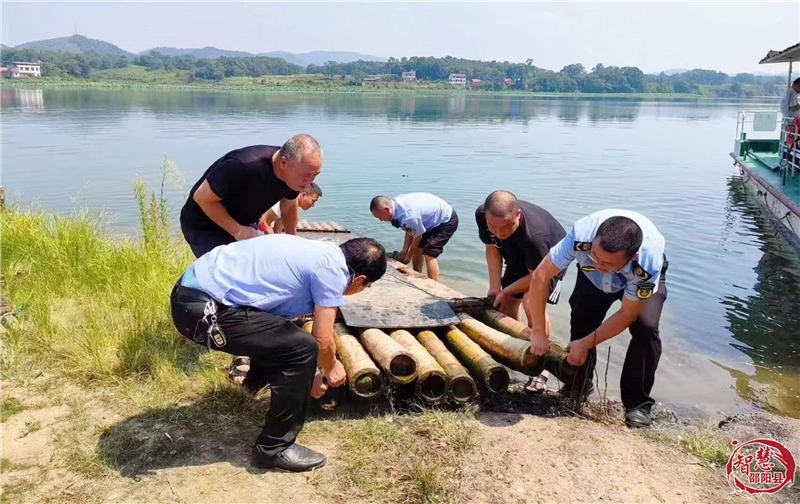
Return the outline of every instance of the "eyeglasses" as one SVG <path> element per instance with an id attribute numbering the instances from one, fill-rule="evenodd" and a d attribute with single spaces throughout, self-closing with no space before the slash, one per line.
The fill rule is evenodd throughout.
<path id="1" fill-rule="evenodd" d="M 593 253 L 590 250 L 587 255 L 591 262 L 603 269 L 608 270 L 614 273 L 619 273 L 622 268 L 617 269 L 613 268 L 611 264 L 607 262 L 602 261 L 595 257 Z"/>

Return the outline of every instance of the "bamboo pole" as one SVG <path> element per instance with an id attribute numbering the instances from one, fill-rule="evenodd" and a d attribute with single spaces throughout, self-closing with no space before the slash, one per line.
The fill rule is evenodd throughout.
<path id="1" fill-rule="evenodd" d="M 370 398 L 378 395 L 382 388 L 382 383 L 380 370 L 361 345 L 356 337 L 352 335 L 346 326 L 340 322 L 334 325 L 334 336 L 337 350 L 346 372 L 350 390 L 359 397 Z"/>
<path id="2" fill-rule="evenodd" d="M 494 393 L 505 391 L 508 387 L 510 379 L 505 367 L 497 362 L 476 343 L 455 326 L 449 326 L 445 334 L 445 340 L 454 355 L 460 359 L 481 381 L 488 391 Z"/>
<path id="3" fill-rule="evenodd" d="M 418 363 L 416 385 L 416 390 L 419 395 L 428 402 L 437 403 L 442 401 L 445 397 L 447 393 L 447 376 L 444 370 L 425 348 L 411 333 L 405 330 L 397 330 L 390 334 L 390 337 L 408 351 L 415 359 Z"/>
<path id="4" fill-rule="evenodd" d="M 481 318 L 484 323 L 495 329 L 508 334 L 514 337 L 522 340 L 529 341 L 531 332 L 530 328 L 526 326 L 517 320 L 493 309 L 483 310 Z"/>
<path id="5" fill-rule="evenodd" d="M 378 365 L 392 381 L 402 384 L 411 382 L 415 379 L 417 374 L 418 364 L 413 356 L 398 343 L 381 330 L 377 329 L 365 329 L 358 338 L 360 342 Z"/>
<path id="6" fill-rule="evenodd" d="M 337 353 L 345 369 L 348 386 L 355 395 L 364 398 L 370 398 L 376 396 L 380 391 L 382 387 L 380 371 L 361 346 L 357 339 L 350 333 L 344 324 L 337 323 L 334 328 L 333 334 L 335 341 Z M 310 333 L 313 328 L 313 321 L 308 321 L 303 325 L 303 329 Z"/>
<path id="7" fill-rule="evenodd" d="M 477 394 L 477 389 L 474 381 L 467 371 L 450 351 L 449 352 L 445 346 L 435 333 L 426 330 L 420 331 L 417 335 L 417 339 L 444 370 L 447 376 L 447 384 L 448 390 L 455 401 L 460 403 L 467 402 Z"/>
<path id="8" fill-rule="evenodd" d="M 532 376 L 540 374 L 544 369 L 544 358 L 530 354 L 530 343 L 511 336 L 488 326 L 466 314 L 459 314 L 461 322 L 458 327 L 474 341 L 493 356 L 513 369 Z"/>
<path id="9" fill-rule="evenodd" d="M 581 368 L 566 363 L 566 358 L 567 354 L 563 348 L 556 343 L 551 342 L 549 348 L 544 356 L 543 368 L 554 374 L 558 379 L 567 384 L 571 384 L 576 379 L 580 379 L 581 375 Z M 486 310 L 483 314 L 483 321 L 494 328 L 521 340 L 529 341 L 531 331 L 528 327 L 514 319 L 494 310 Z"/>

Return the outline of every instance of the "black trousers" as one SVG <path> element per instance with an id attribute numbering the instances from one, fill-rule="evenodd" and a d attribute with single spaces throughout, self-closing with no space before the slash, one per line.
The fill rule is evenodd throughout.
<path id="1" fill-rule="evenodd" d="M 317 366 L 318 344 L 310 334 L 290 321 L 254 308 L 240 307 L 227 307 L 218 303 L 217 322 L 226 336 L 226 344 L 220 348 L 212 341 L 210 348 L 238 356 L 250 356 L 251 366 L 243 385 L 250 390 L 257 390 L 268 382 L 271 386 L 271 399 L 262 430 L 256 441 L 267 455 L 276 455 L 293 443 L 304 424 L 311 389 Z M 171 294 L 171 305 L 173 320 L 179 332 L 184 336 L 194 341 L 195 330 L 204 334 L 206 329 L 201 322 L 206 303 L 210 298 L 203 292 L 176 284 Z"/>
<path id="2" fill-rule="evenodd" d="M 666 258 L 660 276 L 658 289 L 646 301 L 642 312 L 629 328 L 632 338 L 627 351 L 621 375 L 620 385 L 622 402 L 626 410 L 639 408 L 649 412 L 655 402 L 649 394 L 653 387 L 655 374 L 661 354 L 661 341 L 659 335 L 659 324 L 663 305 L 667 297 L 666 274 L 668 265 Z M 622 299 L 624 292 L 606 293 L 596 287 L 583 273 L 579 271 L 575 287 L 569 301 L 571 308 L 571 340 L 577 340 L 591 334 L 604 320 L 608 310 L 615 301 Z M 588 380 L 592 380 L 596 363 L 596 349 L 592 348 L 589 353 L 585 364 Z"/>

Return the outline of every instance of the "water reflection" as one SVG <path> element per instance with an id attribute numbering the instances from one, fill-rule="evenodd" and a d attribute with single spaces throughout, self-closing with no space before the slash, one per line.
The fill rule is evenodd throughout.
<path id="1" fill-rule="evenodd" d="M 81 114 L 83 120 L 99 119 L 106 120 L 108 111 L 124 111 L 134 113 L 144 110 L 158 115 L 178 113 L 191 116 L 227 111 L 239 114 L 281 116 L 295 114 L 301 111 L 321 112 L 332 119 L 343 115 L 361 117 L 383 116 L 392 121 L 437 122 L 483 122 L 512 121 L 526 123 L 530 120 L 556 117 L 566 124 L 575 124 L 585 118 L 591 123 L 637 121 L 642 101 L 627 99 L 565 99 L 553 100 L 548 98 L 495 95 L 386 95 L 357 93 L 299 94 L 250 92 L 154 91 L 52 90 L 2 89 L 2 103 L 9 108 L 5 112 L 40 110 L 46 105 L 52 109 L 94 112 Z"/>
<path id="2" fill-rule="evenodd" d="M 44 94 L 42 89 L 18 89 L 6 89 L 2 90 L 2 97 L 0 100 L 3 105 L 14 105 L 23 112 L 39 112 L 44 110 Z"/>
<path id="3" fill-rule="evenodd" d="M 800 418 L 800 375 L 797 368 L 800 357 L 800 261 L 788 239 L 749 195 L 739 179 L 729 181 L 729 202 L 732 210 L 738 213 L 747 226 L 757 237 L 756 243 L 762 254 L 754 269 L 757 279 L 751 294 L 739 296 L 731 294 L 725 295 L 721 301 L 733 340 L 730 345 L 751 358 L 754 369 L 753 375 L 716 363 L 731 374 L 737 391 L 741 397 L 773 411 Z"/>

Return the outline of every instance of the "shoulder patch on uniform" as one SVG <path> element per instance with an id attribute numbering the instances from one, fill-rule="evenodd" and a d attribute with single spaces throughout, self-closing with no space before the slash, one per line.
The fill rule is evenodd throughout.
<path id="1" fill-rule="evenodd" d="M 637 285 L 636 297 L 642 300 L 647 299 L 652 296 L 655 285 L 654 283 L 646 282 L 642 282 Z"/>
<path id="2" fill-rule="evenodd" d="M 574 244 L 574 251 L 587 252 L 592 249 L 591 248 L 592 244 L 591 242 L 585 242 L 575 241 Z"/>
<path id="3" fill-rule="evenodd" d="M 597 268 L 593 266 L 584 266 L 580 267 L 580 270 L 586 272 L 592 272 L 597 271 Z"/>
<path id="4" fill-rule="evenodd" d="M 637 261 L 633 261 L 632 265 L 634 274 L 638 277 L 645 281 L 649 280 L 653 276 L 647 272 Z"/>

